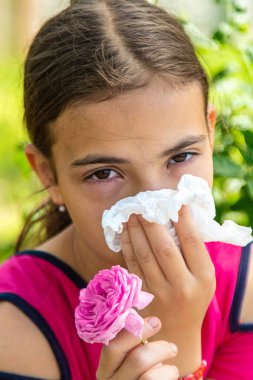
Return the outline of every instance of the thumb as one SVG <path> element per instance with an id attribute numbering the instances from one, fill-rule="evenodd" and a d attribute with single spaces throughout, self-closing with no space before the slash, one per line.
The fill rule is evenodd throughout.
<path id="1" fill-rule="evenodd" d="M 142 342 L 146 340 L 156 334 L 161 328 L 161 323 L 160 319 L 154 316 L 153 316 L 145 319 L 144 320 L 144 325 L 142 335 Z"/>

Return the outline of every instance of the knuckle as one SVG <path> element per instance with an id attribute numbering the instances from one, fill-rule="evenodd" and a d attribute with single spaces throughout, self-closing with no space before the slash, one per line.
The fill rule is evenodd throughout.
<path id="1" fill-rule="evenodd" d="M 202 279 L 202 284 L 207 287 L 215 288 L 216 284 L 216 280 L 214 264 L 213 266 L 212 262 L 208 269 L 203 272 Z"/>
<path id="2" fill-rule="evenodd" d="M 124 231 L 122 232 L 120 238 L 121 244 L 126 245 L 130 245 L 130 239 L 129 235 L 126 231 L 122 230 Z"/>
<path id="3" fill-rule="evenodd" d="M 200 244 L 202 243 L 202 239 L 201 238 L 195 231 L 190 231 L 192 232 L 187 233 L 184 237 L 183 239 L 186 244 L 189 245 L 195 246 Z"/>
<path id="4" fill-rule="evenodd" d="M 138 262 L 136 257 L 134 256 L 136 255 L 130 254 L 124 254 L 124 257 L 126 262 L 130 267 L 134 267 L 138 266 Z"/>
<path id="5" fill-rule="evenodd" d="M 177 301 L 177 302 L 186 304 L 192 300 L 192 291 L 190 286 L 182 285 L 182 287 L 176 292 L 175 297 Z"/>
<path id="6" fill-rule="evenodd" d="M 107 358 L 114 357 L 116 357 L 120 351 L 121 347 L 121 344 L 119 339 L 115 339 L 111 340 L 109 345 L 106 348 L 107 354 Z"/>
<path id="7" fill-rule="evenodd" d="M 212 282 L 209 281 L 207 285 L 205 285 L 208 290 L 209 290 L 209 294 L 213 296 L 214 292 L 215 294 L 216 286 L 216 281 L 214 278 Z"/>
<path id="8" fill-rule="evenodd" d="M 148 365 L 147 358 L 146 350 L 140 349 L 139 350 L 135 350 L 131 353 L 129 355 L 129 362 L 130 366 L 133 366 L 133 368 L 137 368 L 142 369 L 146 367 Z"/>
<path id="9" fill-rule="evenodd" d="M 151 256 L 148 250 L 149 249 L 145 249 L 139 248 L 140 249 L 136 249 L 136 256 L 144 263 L 150 263 L 151 259 Z"/>
<path id="10" fill-rule="evenodd" d="M 173 251 L 174 245 L 172 241 L 169 241 L 165 243 L 160 245 L 156 250 L 156 253 L 160 256 L 166 258 L 166 259 L 171 257 Z"/>

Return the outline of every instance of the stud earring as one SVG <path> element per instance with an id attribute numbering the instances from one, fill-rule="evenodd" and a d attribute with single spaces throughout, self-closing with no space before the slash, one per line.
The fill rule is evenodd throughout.
<path id="1" fill-rule="evenodd" d="M 60 211 L 58 212 L 64 213 L 66 211 L 66 207 L 63 205 L 59 205 L 58 210 Z"/>

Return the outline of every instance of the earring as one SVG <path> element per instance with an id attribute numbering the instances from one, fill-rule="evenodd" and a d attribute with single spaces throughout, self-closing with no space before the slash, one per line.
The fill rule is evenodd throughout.
<path id="1" fill-rule="evenodd" d="M 59 205 L 58 210 L 60 211 L 58 212 L 64 213 L 66 211 L 66 207 L 63 205 Z"/>

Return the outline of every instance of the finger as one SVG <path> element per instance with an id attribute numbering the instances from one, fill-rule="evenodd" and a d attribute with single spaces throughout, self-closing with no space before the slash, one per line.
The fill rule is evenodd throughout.
<path id="1" fill-rule="evenodd" d="M 149 289 L 149 284 L 152 284 L 152 287 L 160 287 L 164 285 L 165 278 L 162 270 L 156 258 L 148 241 L 147 237 L 137 216 L 132 214 L 128 223 L 128 230 L 133 252 L 137 259 L 144 275 L 145 281 Z"/>
<path id="2" fill-rule="evenodd" d="M 205 247 L 204 243 L 190 214 L 189 208 L 184 205 L 181 209 L 179 213 L 179 219 L 178 223 L 174 223 L 174 225 L 180 244 L 181 249 L 188 267 L 192 274 L 195 275 L 203 274 L 208 268 L 212 269 L 212 263 L 209 255 Z"/>
<path id="3" fill-rule="evenodd" d="M 166 279 L 172 286 L 176 286 L 182 284 L 182 278 L 186 279 L 189 274 L 189 272 L 183 257 L 180 251 L 169 232 L 167 226 L 148 222 L 140 217 L 140 221 L 157 260 L 163 272 Z"/>
<path id="4" fill-rule="evenodd" d="M 103 378 L 111 378 L 124 360 L 130 350 L 139 345 L 140 345 L 140 339 L 130 333 L 126 330 L 122 330 L 109 344 L 108 346 L 104 346 L 101 353 L 99 366 L 98 373 L 98 379 L 99 375 Z M 149 317 L 144 320 L 144 323 L 142 339 L 144 341 L 154 335 L 160 330 L 161 326 L 160 320 L 156 317 Z"/>
<path id="5" fill-rule="evenodd" d="M 147 344 L 143 346 L 140 345 L 133 349 L 125 359 L 121 367 L 116 373 L 116 378 L 122 379 L 123 378 L 132 379 L 133 377 L 138 379 L 153 367 L 157 368 L 161 368 L 163 366 L 163 362 L 176 356 L 176 349 L 174 345 L 166 341 L 156 341 Z"/>
<path id="6" fill-rule="evenodd" d="M 179 373 L 178 368 L 172 365 L 164 365 L 156 368 L 152 368 L 143 374 L 139 379 L 140 380 L 157 380 L 155 379 L 164 380 L 177 380 L 179 377 Z"/>
<path id="7" fill-rule="evenodd" d="M 120 236 L 121 247 L 122 253 L 128 269 L 130 273 L 134 273 L 135 274 L 142 279 L 143 279 L 143 290 L 148 290 L 144 275 L 138 261 L 136 256 L 134 253 L 129 233 L 127 224 L 123 224 L 123 230 Z"/>

